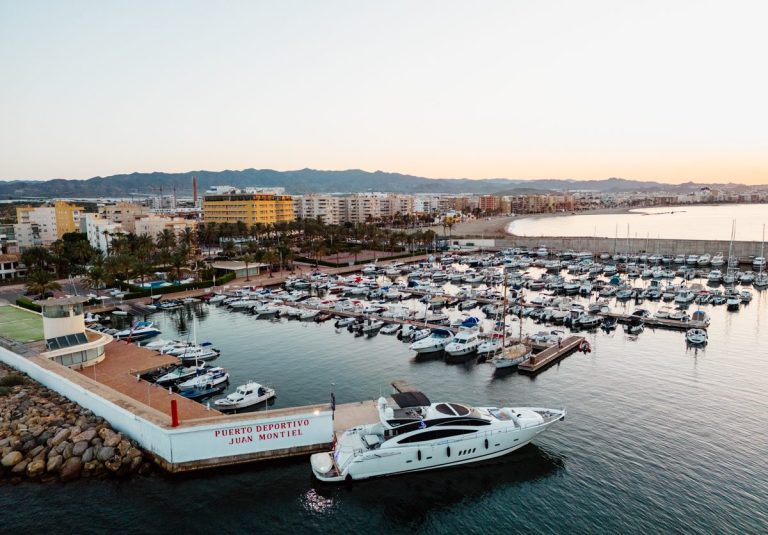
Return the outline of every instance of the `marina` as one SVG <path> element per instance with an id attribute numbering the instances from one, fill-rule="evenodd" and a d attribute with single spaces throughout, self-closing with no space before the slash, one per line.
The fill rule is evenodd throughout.
<path id="1" fill-rule="evenodd" d="M 227 448 L 247 448 L 255 433 L 242 430 L 277 421 L 296 426 L 279 432 L 311 431 L 313 424 L 304 428 L 304 415 L 320 412 L 326 430 L 305 445 L 168 463 L 158 456 L 154 460 L 169 471 L 215 470 L 260 460 L 267 466 L 286 456 L 297 456 L 296 464 L 287 465 L 288 472 L 306 474 L 308 455 L 330 449 L 334 439 L 346 430 L 376 421 L 377 407 L 370 392 L 380 392 L 386 399 L 393 391 L 390 384 L 395 377 L 394 391 L 412 391 L 414 383 L 430 395 L 480 406 L 489 402 L 502 407 L 509 406 L 509 394 L 520 400 L 536 400 L 537 406 L 562 407 L 564 389 L 569 399 L 578 398 L 573 388 L 581 381 L 596 381 L 586 369 L 598 365 L 627 367 L 623 373 L 646 375 L 646 366 L 685 375 L 685 362 L 709 368 L 712 355 L 722 355 L 723 345 L 735 343 L 726 332 L 741 332 L 766 305 L 764 292 L 754 291 L 751 301 L 739 305 L 737 313 L 715 305 L 691 302 L 687 320 L 656 317 L 666 306 L 672 313 L 684 311 L 663 301 L 608 298 L 580 295 L 569 295 L 550 286 L 560 284 L 544 263 L 560 258 L 552 248 L 552 255 L 519 269 L 519 277 L 504 265 L 504 254 L 470 253 L 455 258 L 449 268 L 460 273 L 468 268 L 464 261 L 489 263 L 475 270 L 487 272 L 482 282 L 470 285 L 448 281 L 422 290 L 408 285 L 406 273 L 392 279 L 380 274 L 371 275 L 377 284 L 348 298 L 319 287 L 328 283 L 308 279 L 307 295 L 282 306 L 277 303 L 297 290 L 282 287 L 224 288 L 197 294 L 197 300 L 134 318 L 120 315 L 112 317 L 111 329 L 128 331 L 137 318 L 151 321 L 163 340 L 211 340 L 221 354 L 212 365 L 225 367 L 231 378 L 223 397 L 252 380 L 275 390 L 276 396 L 253 409 L 228 416 L 216 410 L 215 397 L 193 402 L 137 376 L 157 368 L 166 370 L 174 368 L 179 358 L 135 346 L 152 343 L 152 338 L 134 343 L 112 342 L 128 355 L 144 356 L 124 358 L 123 370 L 109 372 L 103 362 L 75 374 L 90 382 L 95 379 L 109 388 L 124 388 L 127 399 L 101 394 L 125 407 L 137 404 L 132 411 L 168 430 L 216 432 Z M 505 275 L 522 283 L 509 297 L 511 332 L 520 332 L 536 353 L 514 371 L 497 370 L 477 353 L 462 358 L 421 358 L 395 336 L 383 335 L 384 325 L 409 327 L 430 332 L 440 329 L 458 333 L 457 320 L 478 316 L 478 333 L 490 337 L 498 326 L 498 309 L 504 304 L 499 284 Z M 250 294 L 254 307 L 261 307 L 266 300 L 287 308 L 262 320 L 253 307 L 230 308 L 225 301 Z M 551 451 L 571 451 L 558 429 L 535 440 Z M 380 321 L 381 327 L 357 337 L 334 325 L 345 318 L 352 320 L 351 326 Z M 638 310 L 647 310 L 640 321 L 646 330 L 636 333 L 604 329 L 608 318 L 628 328 L 639 321 Z M 573 311 L 585 318 L 591 313 L 600 320 L 587 330 L 567 321 Z M 395 300 L 381 299 L 375 290 L 385 284 L 403 294 Z M 437 316 L 427 300 L 434 302 L 450 324 L 435 324 L 425 321 L 428 314 Z M 527 459 L 526 451 L 540 452 L 538 444 L 521 449 L 501 466 L 516 466 L 515 458 Z M 710 340 L 693 342 L 685 333 L 704 325 Z M 701 290 L 711 291 L 705 280 L 674 278 L 673 284 L 701 284 Z M 445 270 L 438 256 L 428 270 L 422 261 L 418 268 L 422 273 Z M 400 307 L 420 319 L 393 317 L 386 312 Z M 648 289 L 650 279 L 629 279 L 626 267 L 619 271 L 641 289 Z M 565 426 L 584 416 L 583 410 L 570 411 Z M 171 399 L 176 401 L 180 423 L 174 428 Z M 336 304 L 357 301 L 353 310 L 336 310 Z M 674 361 L 658 360 L 658 356 L 678 353 Z M 350 279 L 350 287 L 357 288 L 365 278 Z M 452 479 L 450 472 L 440 471 L 440 480 Z M 259 340 L 258 350 L 249 351 L 253 340 Z M 560 303 L 567 303 L 562 316 L 558 319 Z M 585 340 L 590 351 L 577 351 Z M 89 382 L 88 388 L 99 393 L 99 387 Z M 605 307 L 588 312 L 590 304 Z M 465 394 L 447 397 L 453 389 Z M 510 342 L 519 342 L 518 336 L 510 336 Z M 206 302 L 221 294 L 213 305 Z M 693 320 L 706 310 L 702 320 Z"/>

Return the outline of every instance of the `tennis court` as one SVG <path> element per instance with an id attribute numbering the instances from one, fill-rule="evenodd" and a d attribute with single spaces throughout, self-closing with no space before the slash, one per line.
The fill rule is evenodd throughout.
<path id="1" fill-rule="evenodd" d="M 15 307 L 6 305 L 7 306 L 0 306 L 0 336 L 14 340 L 21 343 L 27 343 L 42 340 L 43 336 L 42 317 L 36 313 Z"/>

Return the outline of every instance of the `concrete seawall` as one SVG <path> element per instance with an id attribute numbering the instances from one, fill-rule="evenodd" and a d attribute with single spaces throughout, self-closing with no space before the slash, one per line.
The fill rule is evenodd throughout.
<path id="1" fill-rule="evenodd" d="M 536 248 L 543 244 L 553 250 L 565 250 L 601 252 L 621 252 L 638 253 L 643 252 L 665 254 L 713 254 L 720 252 L 727 257 L 730 245 L 730 241 L 720 240 L 695 240 L 649 239 L 639 238 L 621 239 L 594 237 L 548 237 L 544 236 L 534 237 L 507 235 L 507 237 L 496 239 L 496 247 L 508 247 L 525 246 L 529 248 Z M 761 242 L 757 241 L 739 241 L 733 243 L 733 254 L 743 260 L 753 256 L 760 256 Z"/>

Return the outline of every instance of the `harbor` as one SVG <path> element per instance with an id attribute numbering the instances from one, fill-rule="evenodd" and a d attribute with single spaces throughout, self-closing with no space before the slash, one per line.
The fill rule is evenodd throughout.
<path id="1" fill-rule="evenodd" d="M 116 315 L 106 331 L 114 333 L 141 319 L 150 321 L 160 333 L 157 338 L 210 342 L 221 354 L 209 365 L 225 367 L 231 378 L 221 397 L 252 378 L 275 390 L 277 397 L 254 409 L 227 415 L 216 409 L 213 397 L 196 401 L 184 398 L 176 389 L 154 385 L 149 378 L 176 366 L 179 359 L 142 346 L 152 341 L 113 341 L 106 353 L 115 357 L 78 371 L 62 369 L 35 356 L 24 357 L 107 401 L 150 424 L 161 433 L 142 445 L 145 455 L 164 471 L 220 474 L 228 466 L 254 465 L 253 470 L 282 474 L 290 479 L 306 475 L 308 455 L 329 450 L 344 431 L 370 422 L 377 417 L 376 398 L 419 387 L 434 399 L 452 399 L 477 404 L 509 405 L 511 400 L 534 400 L 542 406 L 560 407 L 579 398 L 582 406 L 570 411 L 565 425 L 581 429 L 591 403 L 577 392 L 581 383 L 595 384 L 594 369 L 621 379 L 616 385 L 601 381 L 602 396 L 622 403 L 621 385 L 640 380 L 647 391 L 648 374 L 663 370 L 672 377 L 684 377 L 694 370 L 721 370 L 731 359 L 722 357 L 757 334 L 748 325 L 758 321 L 766 304 L 764 292 L 743 284 L 738 289 L 752 291 L 753 299 L 735 310 L 695 300 L 723 287 L 706 284 L 706 270 L 697 278 L 674 277 L 669 282 L 679 288 L 697 288 L 688 308 L 640 295 L 651 288 L 652 278 L 630 278 L 626 265 L 617 261 L 618 288 L 627 283 L 638 295 L 627 300 L 600 296 L 597 287 L 590 296 L 566 293 L 563 284 L 580 276 L 570 272 L 561 252 L 554 249 L 543 259 L 530 252 L 530 265 L 510 269 L 504 261 L 525 253 L 469 251 L 444 264 L 440 255 L 397 267 L 403 272 L 390 278 L 385 271 L 393 269 L 386 261 L 366 271 L 320 277 L 311 271 L 268 284 L 239 281 L 224 287 L 155 300 L 143 299 L 112 310 L 135 311 L 142 316 Z M 463 329 L 455 322 L 477 316 L 483 338 L 490 337 L 499 324 L 506 276 L 509 343 L 528 342 L 534 354 L 514 371 L 494 370 L 493 355 L 470 354 L 459 358 L 415 355 L 407 341 L 375 331 L 354 336 L 366 321 L 403 327 L 429 332 L 444 329 L 456 334 Z M 500 467 L 510 478 L 523 477 L 514 460 L 524 458 L 553 476 L 570 464 L 562 459 L 550 465 L 550 456 L 559 451 L 574 453 L 559 430 L 543 436 Z M 707 343 L 690 345 L 685 332 L 703 326 L 710 335 Z M 260 317 L 256 310 L 269 302 L 285 308 L 273 316 Z M 654 317 L 667 308 L 689 314 L 685 320 Z M 583 328 L 567 319 L 591 316 L 598 318 L 594 326 Z M 257 431 L 266 425 L 285 425 L 272 439 Z M 642 320 L 643 330 L 631 333 L 638 309 L 647 311 Z M 248 450 L 263 435 L 277 444 Z M 482 282 L 468 283 L 458 277 L 477 277 L 472 273 L 484 273 Z M 383 287 L 403 294 L 388 300 L 379 290 Z M 454 477 L 448 471 L 439 476 L 420 476 L 429 481 Z M 559 274 L 546 266 L 546 262 L 561 261 Z M 707 312 L 705 322 L 692 319 L 695 311 Z M 231 307 L 227 301 L 253 301 L 247 306 Z M 353 321 L 352 328 L 335 326 L 346 318 Z M 608 319 L 615 319 L 615 328 L 602 329 Z M 612 275 L 600 274 L 590 279 L 607 281 Z M 409 317 L 392 315 L 397 310 L 408 311 Z M 173 400 L 177 408 L 178 423 L 174 425 Z M 116 413 L 108 419 L 120 423 L 121 417 Z M 97 312 L 109 318 L 109 308 Z M 428 314 L 441 323 L 427 322 Z"/>

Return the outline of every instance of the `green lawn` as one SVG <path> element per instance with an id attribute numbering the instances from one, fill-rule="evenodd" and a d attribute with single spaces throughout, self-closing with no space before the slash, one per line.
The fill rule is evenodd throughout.
<path id="1" fill-rule="evenodd" d="M 38 314 L 11 306 L 0 306 L 0 336 L 6 337 L 22 343 L 27 343 L 42 340 L 43 334 L 42 317 Z"/>

